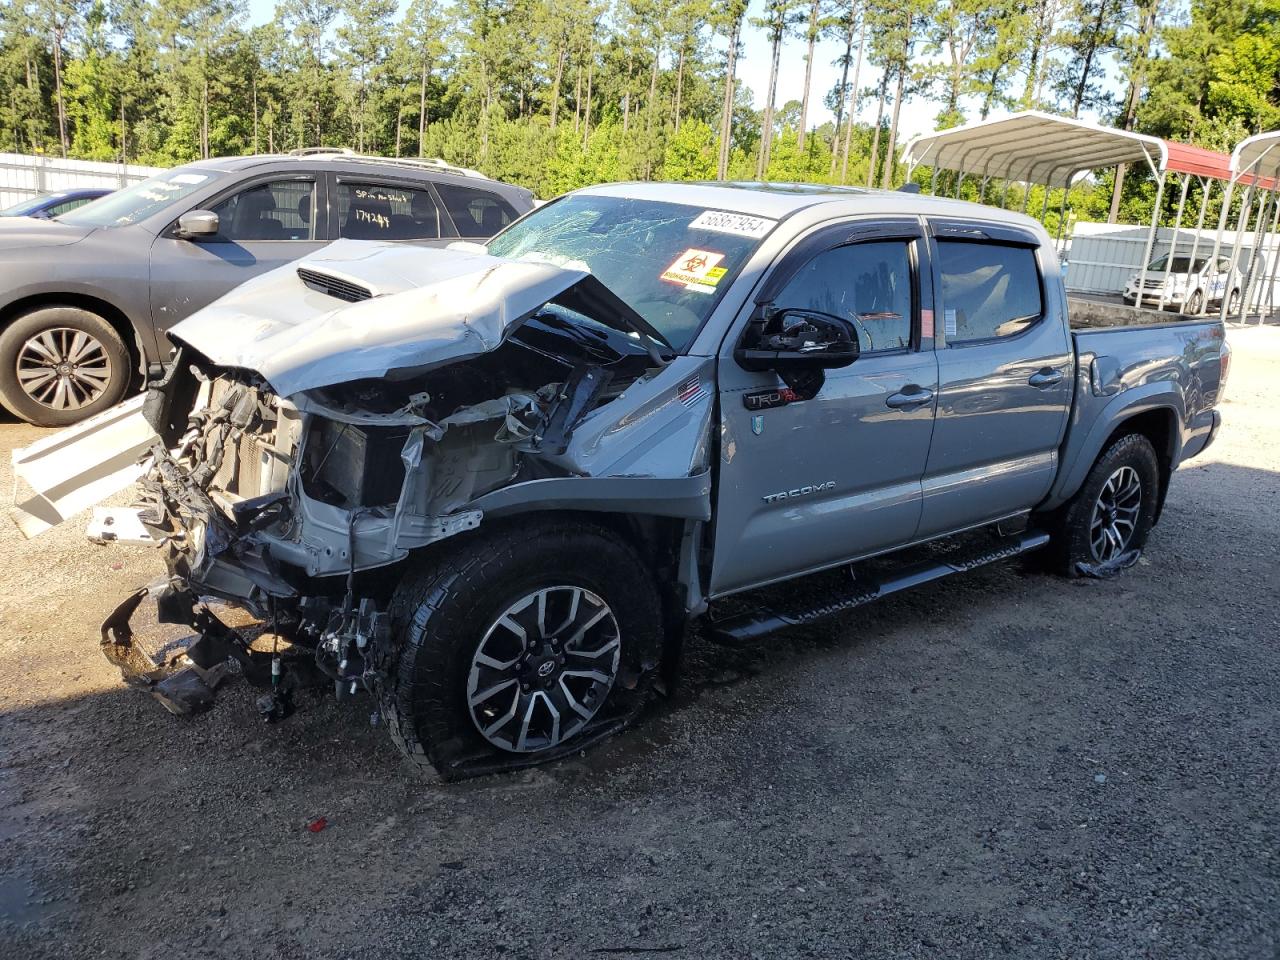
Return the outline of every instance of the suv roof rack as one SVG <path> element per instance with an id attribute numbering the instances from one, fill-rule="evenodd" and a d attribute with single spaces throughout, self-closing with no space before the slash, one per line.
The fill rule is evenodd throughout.
<path id="1" fill-rule="evenodd" d="M 310 147 L 296 148 L 288 151 L 288 156 L 309 156 L 333 154 L 338 155 L 355 155 L 355 151 L 345 147 L 315 146 L 317 147 Z"/>
<path id="2" fill-rule="evenodd" d="M 349 148 L 320 146 L 293 149 L 288 152 L 288 156 L 305 157 L 331 156 L 355 162 L 389 164 L 424 169 L 430 169 L 480 179 L 490 179 L 479 171 L 450 164 L 439 158 L 413 158 L 399 157 L 395 158 L 361 154 Z"/>

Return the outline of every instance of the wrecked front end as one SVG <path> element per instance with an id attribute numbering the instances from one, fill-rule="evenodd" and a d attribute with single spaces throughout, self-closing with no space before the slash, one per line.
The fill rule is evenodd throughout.
<path id="1" fill-rule="evenodd" d="M 144 459 L 138 518 L 166 558 L 167 577 L 129 596 L 103 625 L 102 644 L 108 658 L 174 712 L 191 713 L 209 706 L 230 660 L 262 693 L 258 704 L 268 721 L 288 715 L 298 687 L 331 683 L 339 696 L 386 690 L 396 663 L 392 597 L 404 571 L 423 550 L 484 525 L 487 517 L 547 508 L 619 509 L 636 502 L 676 523 L 700 523 L 710 516 L 706 455 L 711 409 L 709 390 L 689 391 L 703 360 L 661 357 L 644 337 L 594 321 L 591 313 L 615 306 L 588 278 L 542 269 L 535 285 L 525 275 L 512 281 L 522 289 L 476 293 L 474 285 L 495 284 L 488 262 L 459 272 L 474 289 L 440 321 L 418 320 L 434 337 L 436 350 L 421 350 L 421 338 L 388 350 L 355 327 L 347 308 L 332 307 L 312 268 L 301 280 L 318 309 L 331 309 L 345 332 L 327 347 L 315 340 L 326 327 L 306 317 L 292 328 L 260 327 L 261 354 L 239 346 L 223 351 L 209 310 L 171 332 L 179 350 L 142 401 L 142 414 L 154 434 Z M 143 653 L 130 624 L 138 608 L 154 599 L 158 621 L 192 627 L 198 638 L 167 660 Z M 271 281 L 220 308 L 239 323 L 251 322 L 244 307 L 274 300 Z M 426 310 L 428 298 L 387 295 L 381 311 Z M 301 363 L 280 363 L 290 352 L 309 355 Z"/>

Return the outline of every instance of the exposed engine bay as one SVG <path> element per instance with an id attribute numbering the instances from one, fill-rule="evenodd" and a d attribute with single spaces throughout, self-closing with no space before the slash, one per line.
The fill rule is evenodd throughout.
<path id="1" fill-rule="evenodd" d="M 300 283 L 322 298 L 330 327 L 348 311 L 377 306 L 376 299 L 334 310 L 329 292 L 315 290 L 317 265 L 266 274 L 171 331 L 176 355 L 150 384 L 137 412 L 99 429 L 120 431 L 126 421 L 136 445 L 140 417 L 150 431 L 142 461 L 137 519 L 165 556 L 168 576 L 131 594 L 102 625 L 102 650 L 130 682 L 146 687 L 175 714 L 193 713 L 209 706 L 231 660 L 263 694 L 258 704 L 268 721 L 289 715 L 297 687 L 331 682 L 340 695 L 384 689 L 394 655 L 389 607 L 406 563 L 426 547 L 480 527 L 489 511 L 500 514 L 551 507 L 606 509 L 611 501 L 655 500 L 650 510 L 703 521 L 709 516 L 707 441 L 712 403 L 704 390 L 692 398 L 680 368 L 705 361 L 672 357 L 649 331 L 620 324 L 610 310 L 627 310 L 589 275 L 539 264 L 531 298 L 551 297 L 526 310 L 527 278 L 517 277 L 508 296 L 493 295 L 502 322 L 474 336 L 485 320 L 481 295 L 432 329 L 448 358 L 439 362 L 410 342 L 405 367 L 386 362 L 395 353 L 346 324 L 331 351 L 317 350 L 315 323 L 291 347 L 278 341 L 296 330 L 267 328 L 272 347 L 254 367 L 229 364 L 218 354 L 228 323 L 245 323 L 235 299 L 263 302 L 254 284 Z M 169 657 L 151 656 L 135 639 L 130 621 L 143 601 L 155 600 L 158 622 L 189 625 L 198 637 Z M 503 279 L 492 258 L 427 252 L 477 288 Z M 380 349 L 378 375 L 342 378 Z M 398 309 L 422 308 L 421 290 L 412 289 Z M 280 366 L 290 349 L 309 352 L 305 363 Z M 94 436 L 92 420 L 79 443 Z"/>

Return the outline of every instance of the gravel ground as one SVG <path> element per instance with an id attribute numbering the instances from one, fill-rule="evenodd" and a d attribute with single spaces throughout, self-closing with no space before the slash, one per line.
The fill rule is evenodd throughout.
<path id="1" fill-rule="evenodd" d="M 213 712 L 182 722 L 128 688 L 97 651 L 97 624 L 123 594 L 161 571 L 158 556 L 143 548 L 91 547 L 79 522 L 28 543 L 0 522 L 0 947 L 3 957 L 257 958 L 552 957 L 665 953 L 680 957 L 1277 957 L 1280 946 L 1280 580 L 1280 328 L 1232 332 L 1236 358 L 1218 444 L 1177 474 L 1165 514 L 1140 565 L 1112 582 L 1065 582 L 1006 563 L 898 596 L 832 626 L 729 650 L 691 639 L 687 684 L 635 728 L 583 756 L 523 774 L 447 786 L 411 773 L 369 718 L 369 702 L 309 698 L 287 723 L 264 727 L 243 683 L 225 690 Z M 9 421 L 0 425 L 0 457 L 35 438 L 41 432 Z"/>

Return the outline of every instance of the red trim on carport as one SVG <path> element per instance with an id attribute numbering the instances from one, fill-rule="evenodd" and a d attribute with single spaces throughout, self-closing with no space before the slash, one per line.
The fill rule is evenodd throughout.
<path id="1" fill-rule="evenodd" d="M 1231 179 L 1231 155 L 1197 146 L 1165 140 L 1167 152 L 1167 171 L 1217 179 L 1226 181 Z M 1270 178 L 1257 179 L 1247 175 L 1242 175 L 1237 182 L 1247 185 L 1253 183 L 1263 189 L 1274 189 L 1275 181 Z"/>

